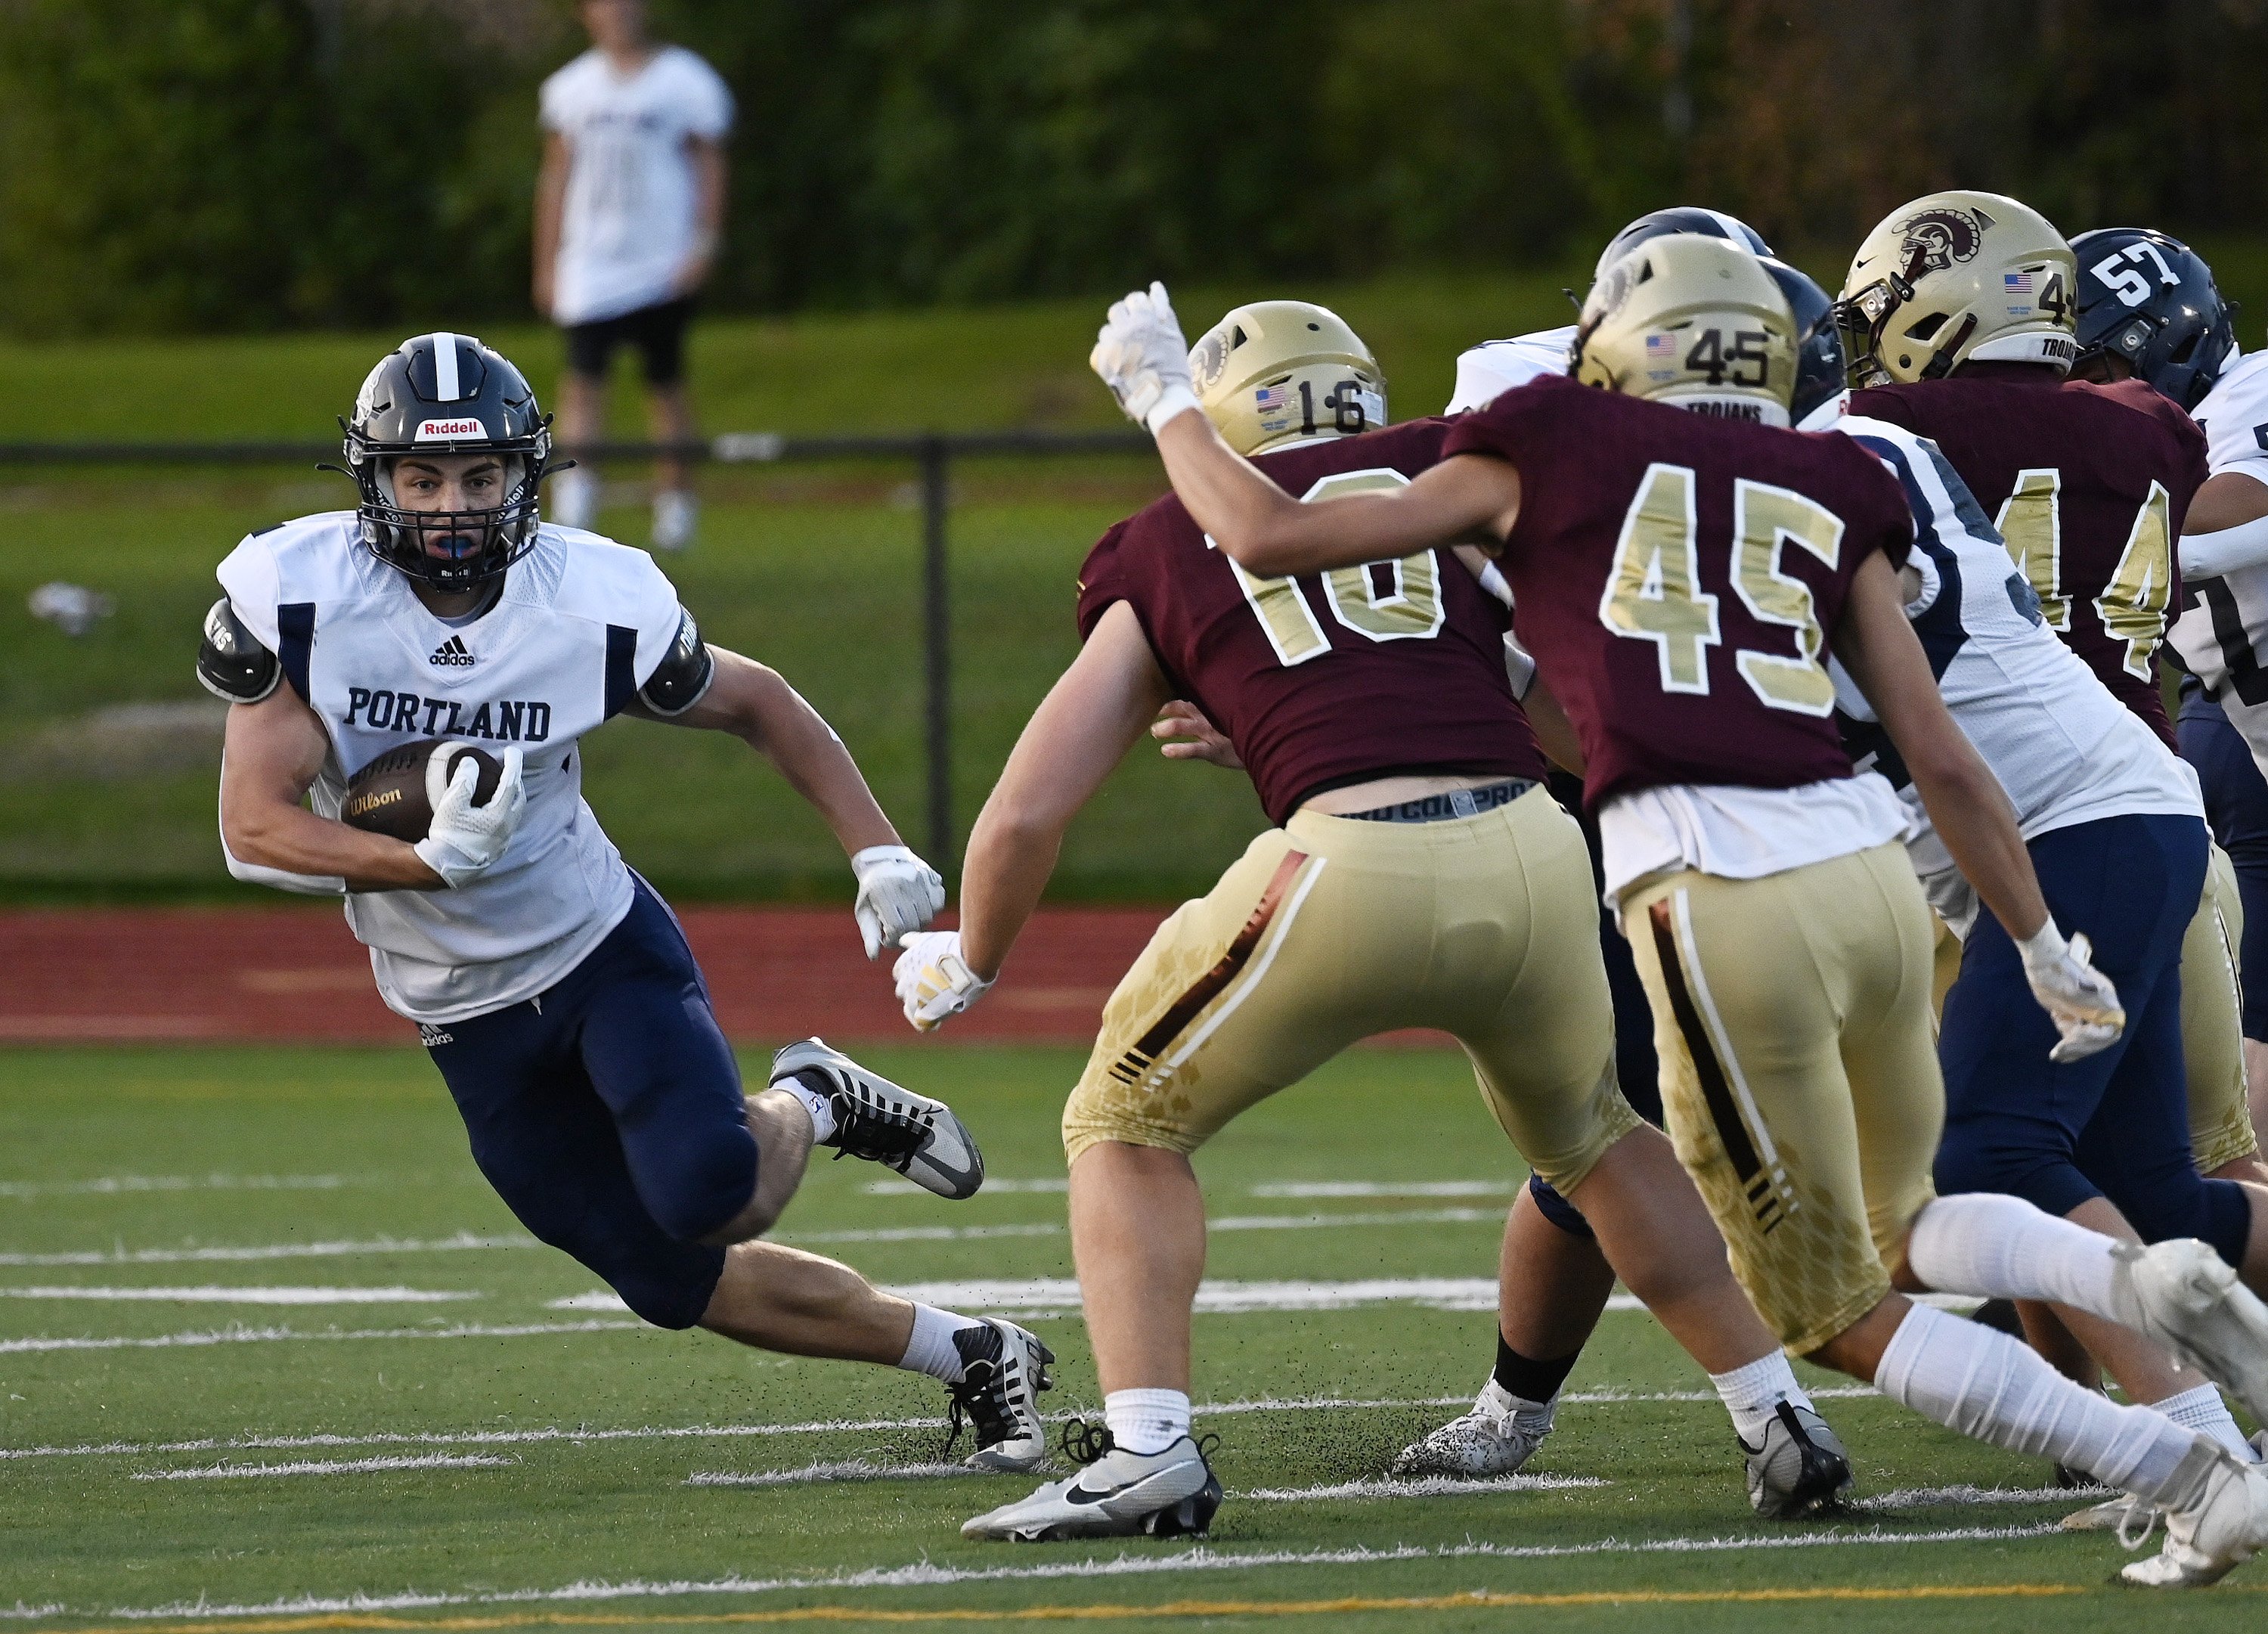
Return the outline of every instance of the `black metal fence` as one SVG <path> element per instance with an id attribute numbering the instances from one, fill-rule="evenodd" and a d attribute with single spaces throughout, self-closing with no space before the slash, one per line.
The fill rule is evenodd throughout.
<path id="1" fill-rule="evenodd" d="M 1054 457 L 1138 453 L 1150 450 L 1150 438 L 1130 430 L 1092 432 L 1006 431 L 958 433 L 929 432 L 874 437 L 729 433 L 688 445 L 615 442 L 584 449 L 592 459 L 650 460 L 668 454 L 698 463 L 775 465 L 902 460 L 917 467 L 922 526 L 924 673 L 924 747 L 928 857 L 946 867 L 957 854 L 952 784 L 950 593 L 948 585 L 950 480 L 954 460 L 971 457 Z M 166 444 L 125 443 L 0 444 L 0 467 L 108 466 L 256 465 L 311 462 L 337 457 L 336 444 L 225 442 Z"/>

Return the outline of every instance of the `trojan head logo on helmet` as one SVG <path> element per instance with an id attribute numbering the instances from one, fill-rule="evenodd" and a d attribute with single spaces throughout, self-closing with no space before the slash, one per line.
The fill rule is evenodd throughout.
<path id="1" fill-rule="evenodd" d="M 1271 300 L 1238 306 L 1197 342 L 1190 353 L 1191 375 L 1203 409 L 1227 443 L 1241 454 L 1256 454 L 1309 436 L 1355 434 L 1386 424 L 1385 381 L 1371 350 L 1344 320 L 1322 306 L 1301 301 Z"/>
<path id="2" fill-rule="evenodd" d="M 2235 305 L 2220 296 L 2210 268 L 2193 250 L 2169 235 L 2146 229 L 2110 228 L 2085 232 L 2071 241 L 2079 269 L 2075 339 L 2080 352 L 2076 372 L 2095 378 L 2109 377 L 2108 361 L 2115 358 L 2186 410 L 2195 409 L 2237 350 L 2234 327 Z"/>
<path id="3" fill-rule="evenodd" d="M 499 576 L 534 545 L 538 520 L 537 491 L 550 456 L 549 417 L 541 413 L 531 387 L 516 366 L 474 337 L 442 332 L 414 337 L 379 361 L 360 388 L 351 421 L 342 421 L 348 471 L 361 489 L 360 535 L 367 548 L 405 574 L 449 592 L 469 590 Z M 422 511 L 401 506 L 394 489 L 394 469 L 399 460 L 416 455 L 494 454 L 504 467 L 504 500 L 495 506 L 467 511 Z"/>
<path id="4" fill-rule="evenodd" d="M 1647 239 L 1608 269 L 1590 291 L 1571 352 L 1569 373 L 1579 382 L 1712 415 L 1786 427 L 1795 377 L 1795 326 L 1789 302 L 1763 261 L 1741 243 L 1686 232 Z"/>
<path id="5" fill-rule="evenodd" d="M 1941 378 L 1964 362 L 2000 361 L 2042 364 L 2066 372 L 2077 356 L 2073 336 L 2077 268 L 2070 247 L 2046 218 L 2014 199 L 1978 191 L 1948 191 L 1917 200 L 1890 215 L 1868 235 L 1853 260 L 1836 313 L 1855 387 Z"/>

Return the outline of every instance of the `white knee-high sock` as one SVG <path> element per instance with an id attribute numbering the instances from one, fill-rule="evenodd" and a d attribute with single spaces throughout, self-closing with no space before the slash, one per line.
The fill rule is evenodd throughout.
<path id="1" fill-rule="evenodd" d="M 2132 1246 L 2045 1212 L 2022 1199 L 1999 1194 L 1975 1193 L 1933 1199 L 1917 1218 L 1907 1245 L 1908 1267 L 1929 1287 L 1940 1292 L 2064 1304 L 2139 1330 L 2143 1315 L 2120 1255 L 2134 1252 Z"/>
<path id="2" fill-rule="evenodd" d="M 2147 1408 L 2119 1405 L 2059 1375 L 2027 1347 L 2002 1334 L 1926 1306 L 1914 1306 L 1886 1348 L 1874 1382 L 1886 1395 L 1941 1424 L 2008 1451 L 2049 1458 L 2172 1510 L 2190 1509 L 2201 1499 L 2206 1478 L 2222 1454 L 2214 1442 Z"/>
<path id="3" fill-rule="evenodd" d="M 2257 1452 L 2244 1438 L 2215 1386 L 2206 1383 L 2147 1405 L 2178 1424 L 2209 1437 L 2243 1462 L 2257 1461 Z"/>

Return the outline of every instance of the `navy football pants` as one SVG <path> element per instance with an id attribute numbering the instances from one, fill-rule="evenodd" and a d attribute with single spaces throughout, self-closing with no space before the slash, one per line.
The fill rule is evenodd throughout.
<path id="1" fill-rule="evenodd" d="M 2240 959 L 2243 1035 L 2268 1042 L 2268 786 L 2243 738 L 2219 706 L 2193 688 L 2186 688 L 2177 727 L 2182 754 L 2198 774 L 2207 819 L 2214 837 L 2234 865 L 2246 917 Z"/>
<path id="2" fill-rule="evenodd" d="M 589 955 L 538 998 L 431 1030 L 448 1041 L 428 1045 L 465 1121 L 475 1160 L 498 1194 L 534 1237 L 569 1254 L 607 1282 L 642 1319 L 666 1329 L 690 1328 L 704 1312 L 723 1268 L 725 1251 L 696 1240 L 728 1224 L 754 1196 L 758 1157 L 735 1060 L 713 1017 L 703 980 L 673 913 L 641 879 L 629 915 Z"/>
<path id="3" fill-rule="evenodd" d="M 1622 1092 L 1632 1108 L 1658 1129 L 1664 1122 L 1659 1082 L 1659 1064 L 1653 1043 L 1652 1010 L 1628 943 L 1616 917 L 1602 909 L 1599 937 L 1613 1008 L 1616 1065 Z M 1603 890 L 1601 844 L 1595 823 L 1581 814 L 1581 780 L 1555 769 L 1548 784 L 1555 798 L 1580 818 L 1590 854 L 1595 890 Z M 1539 1177 L 1532 1175 L 1528 1188 L 1547 1220 L 1572 1234 L 1590 1239 L 1594 1234 L 1579 1211 Z"/>
<path id="4" fill-rule="evenodd" d="M 2173 815 L 2122 815 L 2050 832 L 2028 843 L 2051 915 L 2066 934 L 2088 934 L 2097 966 L 2114 981 L 2128 1017 L 2124 1034 L 2110 1049 L 2067 1066 L 2050 1062 L 2058 1031 L 2030 993 L 2015 944 L 1990 912 L 1979 913 L 1944 1008 L 1940 1049 L 1946 1082 L 1947 1123 L 1934 1172 L 1940 1193 L 1999 1192 L 2021 1196 L 2059 1218 L 2095 1196 L 2108 1197 L 2147 1242 L 2192 1235 L 2211 1243 L 2232 1265 L 2242 1262 L 2250 1208 L 2240 1186 L 2200 1178 L 2191 1161 L 2181 1040 L 2179 968 L 2182 943 L 2202 893 L 2208 849 L 2203 823 Z"/>

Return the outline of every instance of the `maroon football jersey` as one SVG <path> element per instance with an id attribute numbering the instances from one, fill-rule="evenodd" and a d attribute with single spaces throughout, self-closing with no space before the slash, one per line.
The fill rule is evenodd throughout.
<path id="1" fill-rule="evenodd" d="M 1618 794 L 1679 783 L 1783 788 L 1853 775 L 1833 719 L 1833 688 L 1822 663 L 1853 575 L 1876 549 L 1902 565 L 1913 532 L 1900 485 L 1874 457 L 1842 435 L 1807 435 L 1701 415 L 1545 376 L 1454 422 L 1444 453 L 1484 453 L 1509 460 L 1521 474 L 1521 510 L 1501 563 L 1514 592 L 1517 634 L 1572 724 L 1586 754 L 1585 806 L 1594 812 Z"/>
<path id="2" fill-rule="evenodd" d="M 1177 695 L 1197 705 L 1234 743 L 1271 821 L 1285 822 L 1307 794 L 1372 777 L 1410 769 L 1543 779 L 1546 763 L 1506 681 L 1502 643 L 1505 613 L 1449 551 L 1430 551 L 1394 563 L 1274 579 L 1254 577 L 1213 545 L 1170 493 L 1104 535 L 1082 566 L 1078 615 L 1083 638 L 1114 602 L 1129 603 Z M 1261 456 L 1256 463 L 1289 492 L 1302 498 L 1401 484 L 1438 461 L 1447 423 L 1435 418 Z"/>
<path id="3" fill-rule="evenodd" d="M 2109 688 L 2172 747 L 2177 742 L 2160 693 L 2156 654 L 2181 595 L 2174 546 L 2191 497 L 2207 475 L 2205 438 L 2181 408 L 2143 381 L 2058 383 L 2042 371 L 2014 371 L 1872 388 L 1853 395 L 1851 412 L 1893 422 L 1933 440 L 1996 524 L 2041 600 L 2047 621 Z"/>

